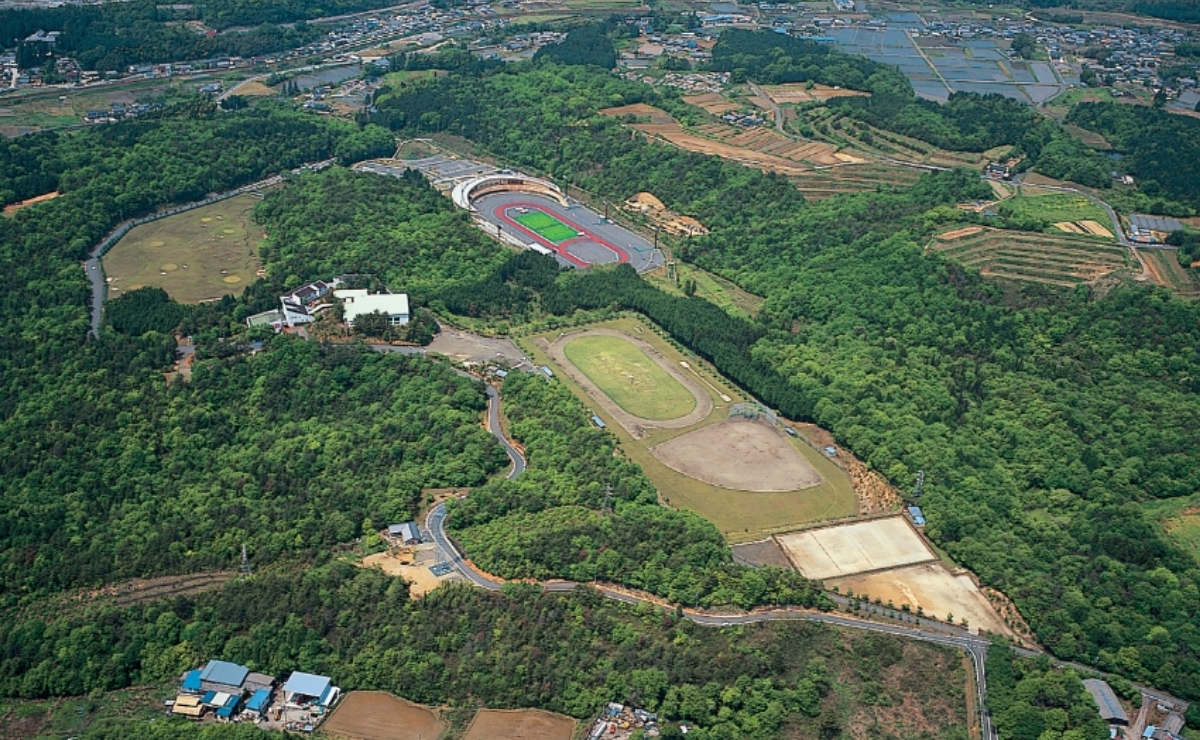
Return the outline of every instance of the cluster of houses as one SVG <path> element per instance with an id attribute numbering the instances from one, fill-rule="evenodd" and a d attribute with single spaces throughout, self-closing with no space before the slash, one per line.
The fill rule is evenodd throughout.
<path id="1" fill-rule="evenodd" d="M 156 104 L 135 103 L 133 104 L 113 104 L 109 109 L 90 109 L 85 112 L 84 122 L 90 124 L 107 123 L 136 118 L 150 113 L 162 107 Z"/>
<path id="2" fill-rule="evenodd" d="M 180 680 L 180 689 L 175 699 L 165 702 L 169 714 L 199 721 L 251 722 L 277 729 L 312 731 L 317 721 L 329 711 L 340 695 L 340 691 L 328 677 L 296 671 L 279 687 L 273 676 L 251 671 L 248 667 L 228 661 L 210 660 L 205 666 L 185 672 Z"/>
<path id="3" fill-rule="evenodd" d="M 336 289 L 345 282 L 340 278 L 334 278 L 328 282 L 318 280 L 299 287 L 280 296 L 280 307 L 248 317 L 246 323 L 248 327 L 271 325 L 277 332 L 315 322 L 320 314 L 333 307 L 334 303 L 326 299 L 330 294 L 342 304 L 344 321 L 353 328 L 357 318 L 365 314 L 380 313 L 385 315 L 390 326 L 408 325 L 410 318 L 410 308 L 407 294 L 387 293 L 370 294 L 366 289 Z"/>
<path id="4" fill-rule="evenodd" d="M 672 72 L 660 77 L 644 76 L 635 71 L 630 71 L 622 75 L 627 79 L 643 82 L 647 84 L 674 87 L 693 94 L 712 93 L 719 93 L 729 83 L 729 73 L 703 72 L 692 72 L 684 73 Z"/>

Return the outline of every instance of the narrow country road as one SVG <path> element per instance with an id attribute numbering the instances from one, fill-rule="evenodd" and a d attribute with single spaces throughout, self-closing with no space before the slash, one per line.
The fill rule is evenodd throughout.
<path id="1" fill-rule="evenodd" d="M 747 82 L 750 89 L 758 96 L 768 102 L 773 114 L 775 127 L 779 133 L 792 138 L 784 129 L 783 113 L 781 108 L 770 96 L 766 95 L 756 83 L 752 82 Z"/>

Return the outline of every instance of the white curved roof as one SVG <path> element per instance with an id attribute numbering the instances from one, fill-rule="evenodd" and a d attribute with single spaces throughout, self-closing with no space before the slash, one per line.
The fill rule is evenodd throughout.
<path id="1" fill-rule="evenodd" d="M 506 174 L 492 174 L 464 181 L 454 186 L 451 195 L 453 201 L 457 206 L 466 210 L 473 210 L 471 203 L 471 196 L 475 189 L 491 184 L 505 184 L 517 181 L 534 185 L 547 189 L 554 193 L 560 201 L 565 201 L 561 191 L 554 183 L 545 180 L 515 173 Z"/>

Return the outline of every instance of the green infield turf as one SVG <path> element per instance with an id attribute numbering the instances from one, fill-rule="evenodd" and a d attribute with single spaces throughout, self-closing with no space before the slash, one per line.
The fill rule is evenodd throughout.
<path id="1" fill-rule="evenodd" d="M 567 358 L 617 404 L 628 413 L 644 419 L 657 420 L 675 419 L 695 409 L 696 399 L 688 390 L 636 346 L 625 339 L 611 336 L 584 336 L 569 342 L 564 348 Z"/>
<path id="2" fill-rule="evenodd" d="M 543 238 L 553 243 L 557 244 L 578 236 L 578 232 L 551 215 L 542 211 L 531 211 L 524 214 L 519 214 L 514 218 L 517 222 L 533 231 Z"/>

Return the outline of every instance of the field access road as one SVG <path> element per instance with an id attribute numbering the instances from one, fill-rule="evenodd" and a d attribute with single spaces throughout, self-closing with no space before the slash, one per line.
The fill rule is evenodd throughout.
<path id="1" fill-rule="evenodd" d="M 773 114 L 775 127 L 779 133 L 791 139 L 795 138 L 786 132 L 784 128 L 783 114 L 779 105 L 754 82 L 748 81 L 748 85 L 755 95 L 768 102 Z"/>
<path id="2" fill-rule="evenodd" d="M 840 627 L 876 632 L 958 648 L 966 651 L 972 659 L 978 696 L 978 710 L 983 732 L 983 740 L 996 740 L 996 735 L 986 708 L 986 685 L 985 662 L 989 641 L 969 634 L 942 634 L 925 630 L 877 623 L 797 608 L 782 608 L 763 612 L 744 612 L 725 615 L 683 610 L 683 616 L 699 625 L 717 627 L 743 625 L 784 620 L 802 620 L 818 622 Z M 426 517 L 426 529 L 452 565 L 474 585 L 492 591 L 499 591 L 504 584 L 466 563 L 461 553 L 445 532 L 445 505 L 440 501 Z M 525 459 L 505 436 L 499 421 L 501 402 L 500 394 L 488 383 L 486 387 L 489 400 L 488 415 L 488 430 L 501 442 L 513 463 L 507 479 L 515 479 L 525 470 Z M 633 605 L 640 603 L 657 603 L 637 595 L 597 584 L 596 589 L 607 598 Z M 551 581 L 541 584 L 547 592 L 571 592 L 582 584 L 570 581 Z"/>

